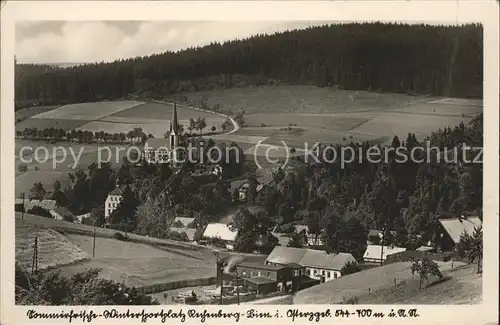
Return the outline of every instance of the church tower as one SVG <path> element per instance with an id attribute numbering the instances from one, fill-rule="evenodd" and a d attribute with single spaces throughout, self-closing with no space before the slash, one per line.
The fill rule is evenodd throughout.
<path id="1" fill-rule="evenodd" d="M 170 149 L 173 150 L 179 145 L 179 136 L 178 125 L 177 114 L 176 103 L 174 103 L 174 105 L 172 119 L 170 122 L 170 132 L 169 139 Z"/>

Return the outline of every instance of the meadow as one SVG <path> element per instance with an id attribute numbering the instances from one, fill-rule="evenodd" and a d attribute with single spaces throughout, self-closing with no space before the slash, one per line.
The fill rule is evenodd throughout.
<path id="1" fill-rule="evenodd" d="M 361 299 L 369 295 L 376 295 L 370 303 L 380 302 L 379 295 L 375 294 L 380 290 L 382 290 L 411 282 L 414 289 L 414 281 L 418 281 L 418 275 L 412 275 L 410 270 L 411 262 L 397 262 L 378 267 L 372 268 L 352 274 L 343 276 L 338 279 L 306 289 L 299 291 L 294 298 L 294 304 L 335 304 L 345 302 L 351 298 L 358 297 L 360 303 L 367 303 Z M 442 273 L 448 271 L 452 268 L 451 262 L 437 262 Z M 429 281 L 436 281 L 436 277 L 430 276 Z M 458 262 L 454 262 L 455 267 L 461 264 Z"/>

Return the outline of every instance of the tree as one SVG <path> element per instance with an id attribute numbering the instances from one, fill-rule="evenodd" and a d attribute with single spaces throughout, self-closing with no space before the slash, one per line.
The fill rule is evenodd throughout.
<path id="1" fill-rule="evenodd" d="M 15 298 L 16 304 L 23 305 L 136 305 L 155 305 L 160 304 L 156 300 L 146 295 L 140 294 L 134 287 L 130 288 L 120 283 L 99 278 L 100 269 L 91 269 L 75 274 L 70 277 L 66 277 L 57 271 L 44 271 L 33 274 L 28 273 L 22 266 L 16 263 L 15 282 Z"/>
<path id="2" fill-rule="evenodd" d="M 201 136 L 203 130 L 207 127 L 206 119 L 202 117 L 198 117 L 196 121 L 196 129 L 199 130 Z"/>
<path id="3" fill-rule="evenodd" d="M 431 275 L 437 276 L 440 279 L 444 278 L 442 274 L 437 263 L 425 257 L 420 259 L 415 259 L 412 261 L 411 270 L 412 275 L 417 274 L 419 275 L 419 288 L 422 289 L 422 284 L 424 280 L 428 283 L 429 281 L 428 276 Z"/>
<path id="4" fill-rule="evenodd" d="M 483 244 L 483 233 L 482 226 L 475 227 L 472 236 L 465 232 L 460 235 L 460 240 L 457 248 L 459 253 L 461 257 L 465 257 L 470 263 L 477 262 L 477 273 L 482 273 Z"/>
<path id="5" fill-rule="evenodd" d="M 197 128 L 197 126 L 196 121 L 192 118 L 189 119 L 189 124 L 188 129 L 190 133 L 193 133 L 191 132 Z"/>
<path id="6" fill-rule="evenodd" d="M 359 267 L 358 263 L 357 263 L 353 261 L 349 261 L 343 266 L 341 270 L 341 274 L 342 276 L 358 272 L 360 270 Z"/>
<path id="7" fill-rule="evenodd" d="M 126 236 L 127 232 L 135 229 L 137 225 L 137 221 L 135 217 L 137 208 L 140 202 L 136 198 L 134 194 L 131 190 L 129 186 L 128 186 L 123 190 L 122 199 L 115 210 L 111 213 L 110 218 L 111 224 L 117 227 L 124 229 Z"/>
<path id="8" fill-rule="evenodd" d="M 29 199 L 31 200 L 35 199 L 37 200 L 41 200 L 45 197 L 46 193 L 42 183 L 40 182 L 35 182 L 29 192 Z"/>
<path id="9" fill-rule="evenodd" d="M 303 235 L 302 235 L 298 233 L 293 233 L 293 234 L 290 238 L 289 243 L 288 241 L 287 247 L 303 248 L 302 247 L 303 239 Z"/>

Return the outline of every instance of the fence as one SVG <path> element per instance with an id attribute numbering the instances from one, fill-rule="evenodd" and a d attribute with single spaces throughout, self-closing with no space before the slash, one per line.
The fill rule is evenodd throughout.
<path id="1" fill-rule="evenodd" d="M 190 279 L 174 281 L 139 287 L 136 288 L 138 292 L 145 294 L 151 294 L 170 290 L 187 287 L 205 286 L 212 285 L 216 283 L 216 277 L 208 277 L 206 278 Z"/>

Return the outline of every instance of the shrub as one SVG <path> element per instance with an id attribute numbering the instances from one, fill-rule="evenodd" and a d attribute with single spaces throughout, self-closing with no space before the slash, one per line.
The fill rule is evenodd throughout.
<path id="1" fill-rule="evenodd" d="M 114 235 L 113 235 L 115 239 L 122 241 L 130 241 L 130 237 L 127 235 L 125 235 L 119 232 L 115 232 Z"/>
<path id="2" fill-rule="evenodd" d="M 30 209 L 28 209 L 27 213 L 30 214 L 38 215 L 39 216 L 53 219 L 54 217 L 48 210 L 39 206 L 35 206 Z"/>
<path id="3" fill-rule="evenodd" d="M 16 263 L 15 284 L 15 298 L 16 304 L 25 305 L 155 305 L 160 304 L 156 300 L 146 295 L 141 294 L 135 289 L 113 281 L 98 278 L 99 269 L 91 269 L 74 275 L 70 277 L 63 276 L 59 272 L 50 271 L 30 274 L 23 269 Z"/>
<path id="4" fill-rule="evenodd" d="M 352 262 L 348 262 L 342 267 L 341 271 L 341 275 L 343 276 L 349 274 L 355 273 L 359 271 L 360 270 L 359 266 L 356 262 L 350 261 Z"/>
<path id="5" fill-rule="evenodd" d="M 23 164 L 22 164 L 18 166 L 18 171 L 21 172 L 26 172 L 28 169 L 27 165 Z"/>

